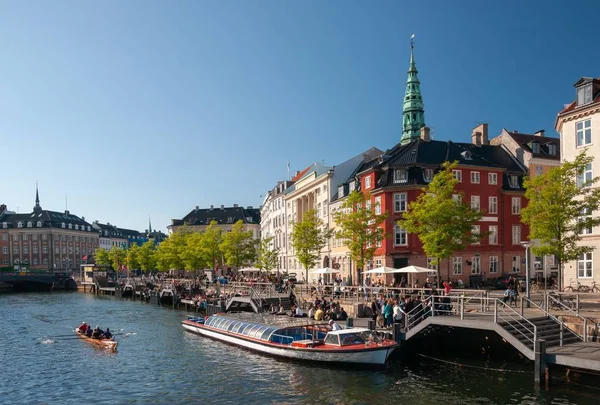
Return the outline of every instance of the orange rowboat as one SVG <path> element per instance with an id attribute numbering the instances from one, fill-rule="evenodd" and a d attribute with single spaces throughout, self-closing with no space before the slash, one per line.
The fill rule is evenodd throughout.
<path id="1" fill-rule="evenodd" d="M 114 339 L 97 339 L 88 337 L 84 334 L 80 333 L 79 329 L 77 327 L 76 332 L 79 337 L 92 344 L 96 346 L 104 349 L 113 351 L 117 351 L 118 342 L 114 341 Z"/>

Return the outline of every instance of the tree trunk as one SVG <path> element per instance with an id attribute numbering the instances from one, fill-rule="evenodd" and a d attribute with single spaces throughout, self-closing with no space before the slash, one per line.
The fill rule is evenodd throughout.
<path id="1" fill-rule="evenodd" d="M 563 267 L 562 263 L 558 258 L 557 261 L 558 265 L 557 267 L 558 271 L 557 280 L 558 291 L 562 291 L 563 289 L 564 284 L 563 279 L 564 275 L 563 274 Z M 576 268 L 576 273 L 577 271 L 577 266 Z"/>

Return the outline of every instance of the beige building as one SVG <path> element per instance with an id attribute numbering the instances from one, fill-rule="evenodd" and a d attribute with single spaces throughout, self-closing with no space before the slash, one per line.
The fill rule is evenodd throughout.
<path id="1" fill-rule="evenodd" d="M 555 128 L 560 135 L 561 145 L 561 161 L 572 161 L 582 150 L 587 149 L 589 155 L 594 157 L 594 161 L 587 167 L 582 175 L 585 180 L 591 179 L 600 175 L 600 150 L 597 146 L 600 139 L 600 80 L 592 78 L 582 78 L 575 83 L 575 101 L 566 105 L 563 110 L 559 112 L 555 124 Z M 592 281 L 600 285 L 600 228 L 598 227 L 585 231 L 581 243 L 595 248 L 593 252 L 581 256 L 577 261 L 566 263 L 564 267 L 563 281 L 565 286 L 571 284 L 576 285 L 577 281 L 585 285 L 591 285 Z M 596 211 L 593 215 L 599 215 Z"/>
<path id="2" fill-rule="evenodd" d="M 240 220 L 244 221 L 244 231 L 252 231 L 254 239 L 259 239 L 261 227 L 260 224 L 260 210 L 251 206 L 245 208 L 234 204 L 233 207 L 226 207 L 222 205 L 216 208 L 211 205 L 210 208 L 201 208 L 197 206 L 189 213 L 181 219 L 172 219 L 171 225 L 167 226 L 168 233 L 171 234 L 184 225 L 189 229 L 196 232 L 204 232 L 208 226 L 212 221 L 216 221 L 219 228 L 223 232 L 230 232 L 234 224 Z"/>

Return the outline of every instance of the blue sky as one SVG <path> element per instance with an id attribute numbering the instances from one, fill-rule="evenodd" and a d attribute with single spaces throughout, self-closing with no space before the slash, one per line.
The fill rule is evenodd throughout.
<path id="1" fill-rule="evenodd" d="M 556 113 L 575 97 L 572 86 L 581 76 L 600 76 L 599 34 L 589 16 L 596 2 L 490 1 L 194 1 L 0 1 L 0 145 L 3 179 L 0 188 L 0 202 L 19 212 L 31 211 L 37 180 L 43 208 L 63 211 L 67 193 L 69 211 L 84 218 L 144 230 L 151 215 L 154 228 L 165 229 L 171 218 L 181 218 L 197 205 L 260 205 L 262 194 L 287 176 L 287 161 L 295 172 L 318 160 L 334 166 L 373 146 L 386 150 L 399 141 L 402 103 L 408 65 L 410 33 L 415 33 L 415 56 L 424 97 L 426 122 L 438 140 L 470 141 L 470 130 L 480 122 L 489 122 L 491 135 L 497 135 L 503 127 L 531 133 L 543 128 L 552 135 Z"/>

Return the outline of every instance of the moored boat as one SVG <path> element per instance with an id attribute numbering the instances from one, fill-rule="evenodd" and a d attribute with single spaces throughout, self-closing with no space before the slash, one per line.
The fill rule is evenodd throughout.
<path id="1" fill-rule="evenodd" d="M 83 333 L 79 332 L 81 331 L 77 327 L 76 332 L 79 337 L 92 344 L 98 347 L 103 348 L 107 350 L 115 351 L 117 350 L 118 342 L 114 341 L 114 338 L 108 339 L 99 339 L 88 337 Z"/>
<path id="2" fill-rule="evenodd" d="M 390 354 L 399 346 L 395 341 L 381 338 L 367 328 L 352 328 L 333 330 L 327 323 L 305 318 L 294 318 L 279 316 L 256 314 L 218 314 L 207 317 L 190 317 L 181 323 L 184 329 L 205 336 L 259 352 L 286 358 L 312 361 L 384 366 Z"/>

